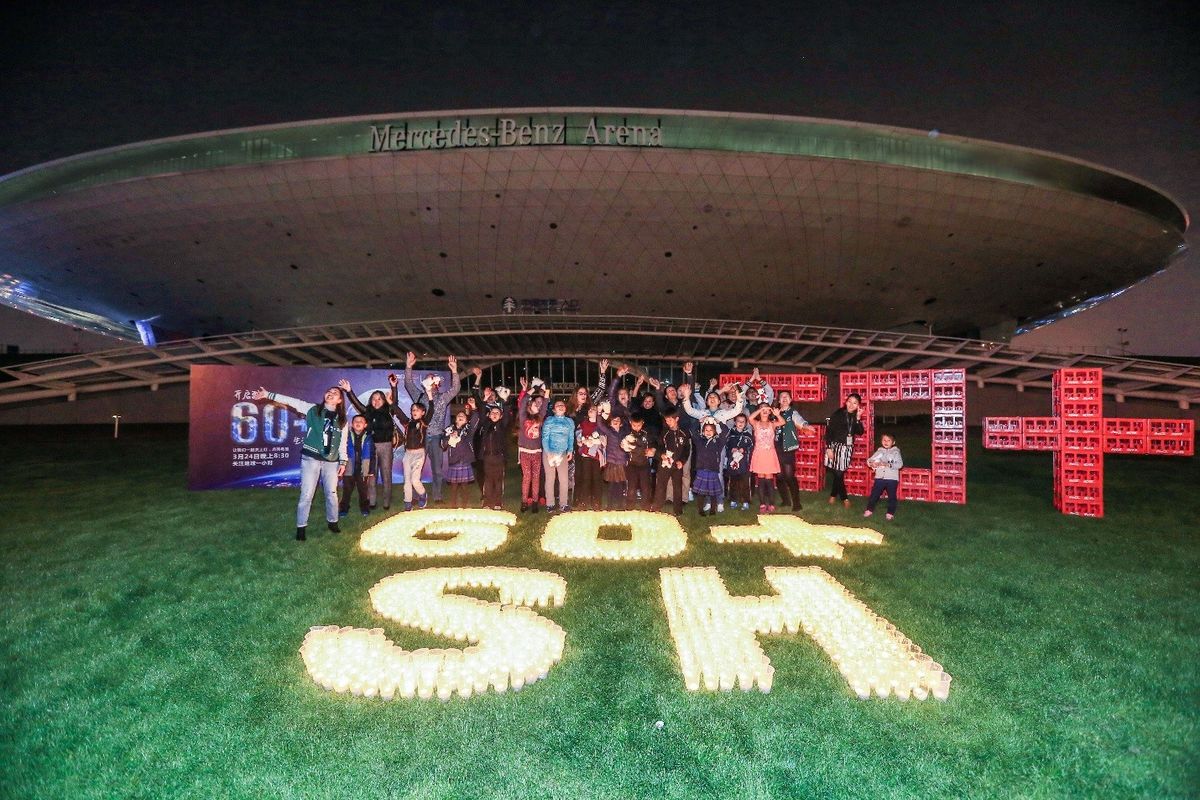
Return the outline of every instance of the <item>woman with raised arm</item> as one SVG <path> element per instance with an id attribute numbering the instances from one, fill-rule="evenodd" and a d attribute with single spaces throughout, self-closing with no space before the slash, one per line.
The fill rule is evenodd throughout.
<path id="1" fill-rule="evenodd" d="M 452 379 L 449 389 L 442 389 L 440 377 L 434 373 L 428 373 L 419 385 L 414 381 L 412 370 L 417 360 L 415 353 L 410 351 L 406 355 L 405 386 L 413 402 L 421 402 L 426 406 L 428 417 L 428 435 L 426 441 L 426 452 L 431 471 L 431 494 L 434 502 L 441 502 L 444 482 L 443 471 L 443 452 L 441 448 L 441 439 L 447 423 L 447 411 L 449 404 L 461 391 L 461 378 L 457 369 L 457 360 L 455 356 L 448 357 L 447 364 Z"/>
<path id="2" fill-rule="evenodd" d="M 323 487 L 327 525 L 331 532 L 339 533 L 337 485 L 348 463 L 346 444 L 348 432 L 345 402 L 341 389 L 335 386 L 326 390 L 321 403 L 311 403 L 269 391 L 262 386 L 252 394 L 254 400 L 271 402 L 291 408 L 305 416 L 307 428 L 303 441 L 300 471 L 301 475 L 301 491 L 296 513 L 296 540 L 305 540 L 308 519 L 318 483 Z"/>
<path id="3" fill-rule="evenodd" d="M 785 423 L 776 409 L 764 402 L 760 404 L 749 420 L 754 437 L 754 448 L 751 454 L 750 469 L 756 478 L 760 513 L 772 513 L 776 510 L 775 503 L 775 481 L 780 469 L 779 461 L 775 447 L 776 429 Z"/>
<path id="4" fill-rule="evenodd" d="M 378 389 L 372 392 L 365 406 L 354 392 L 349 381 L 343 378 L 337 384 L 355 408 L 366 420 L 373 439 L 372 461 L 371 466 L 375 478 L 367 483 L 367 494 L 370 508 L 374 509 L 381 498 L 384 510 L 390 509 L 393 481 L 392 476 L 394 455 L 393 438 L 396 429 L 391 410 L 394 400 L 391 390 L 387 395 Z M 382 498 L 378 497 L 377 484 L 382 487 Z"/>

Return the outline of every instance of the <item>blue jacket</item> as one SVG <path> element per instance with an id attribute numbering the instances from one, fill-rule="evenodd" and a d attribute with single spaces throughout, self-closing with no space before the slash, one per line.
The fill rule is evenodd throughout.
<path id="1" fill-rule="evenodd" d="M 541 438 L 543 450 L 546 454 L 563 455 L 573 450 L 575 429 L 574 420 L 568 416 L 559 417 L 552 414 L 544 419 L 542 423 Z"/>
<path id="2" fill-rule="evenodd" d="M 348 463 L 346 471 L 346 475 L 357 475 L 369 472 L 374 448 L 372 435 L 369 428 L 364 431 L 360 441 L 357 433 L 349 432 L 346 438 L 346 443 Z M 367 469 L 362 468 L 364 463 Z"/>
<path id="3" fill-rule="evenodd" d="M 726 445 L 726 456 L 727 472 L 736 475 L 748 474 L 749 470 L 750 457 L 754 447 L 754 438 L 753 433 L 749 427 L 740 431 L 735 428 L 729 428 L 729 435 Z M 741 450 L 741 457 L 735 466 L 733 455 L 733 450 Z"/>
<path id="4" fill-rule="evenodd" d="M 691 432 L 693 443 L 693 462 L 697 470 L 705 470 L 720 473 L 721 469 L 724 450 L 729 437 L 729 430 L 723 426 L 718 426 L 719 432 L 711 438 L 705 438 L 700 430 Z"/>

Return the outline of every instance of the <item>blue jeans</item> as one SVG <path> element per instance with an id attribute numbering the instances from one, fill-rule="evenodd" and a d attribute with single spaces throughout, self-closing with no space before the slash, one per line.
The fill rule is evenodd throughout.
<path id="1" fill-rule="evenodd" d="M 897 509 L 897 497 L 899 481 L 894 479 L 887 479 L 875 478 L 873 484 L 872 489 L 867 503 L 866 510 L 873 511 L 882 494 L 886 492 L 888 496 L 887 509 L 887 513 L 894 515 Z"/>
<path id="2" fill-rule="evenodd" d="M 331 523 L 338 521 L 338 499 L 337 494 L 339 461 L 325 461 L 304 455 L 301 460 L 301 488 L 299 501 L 297 507 L 296 520 L 297 528 L 306 526 L 318 483 L 322 485 L 324 491 L 326 520 Z"/>
<path id="3" fill-rule="evenodd" d="M 442 436 L 438 435 L 427 434 L 426 443 L 426 459 L 430 466 L 431 473 L 430 492 L 432 500 L 439 502 L 442 498 L 444 482 L 443 471 L 443 464 L 444 454 L 441 448 Z"/>

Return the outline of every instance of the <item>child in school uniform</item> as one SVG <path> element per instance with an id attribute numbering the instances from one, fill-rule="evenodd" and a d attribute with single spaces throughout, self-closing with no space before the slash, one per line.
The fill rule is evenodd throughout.
<path id="1" fill-rule="evenodd" d="M 867 461 L 867 466 L 874 469 L 875 478 L 863 517 L 871 517 L 882 494 L 886 493 L 888 497 L 886 520 L 893 520 L 897 509 L 900 471 L 903 467 L 903 460 L 894 438 L 888 434 L 883 434 L 880 441 L 881 445 Z"/>
<path id="2" fill-rule="evenodd" d="M 466 488 L 474 482 L 475 434 L 480 422 L 480 418 L 476 410 L 476 400 L 472 396 L 468 401 L 466 409 L 455 414 L 453 424 L 445 428 L 440 447 L 447 453 L 447 467 L 445 479 L 450 488 L 450 506 L 456 508 L 466 508 Z"/>
<path id="3" fill-rule="evenodd" d="M 604 480 L 609 486 L 608 510 L 624 510 L 626 495 L 626 476 L 625 471 L 629 458 L 629 452 L 622 445 L 624 438 L 631 430 L 628 417 L 611 410 L 607 419 L 602 418 L 598 421 L 596 430 L 606 439 L 605 453 Z"/>
<path id="4" fill-rule="evenodd" d="M 692 491 L 697 500 L 699 516 L 705 516 L 711 513 L 716 513 L 723 494 L 721 479 L 721 463 L 729 436 L 728 430 L 711 416 L 700 420 L 700 430 L 692 432 L 692 454 L 693 462 L 696 466 L 696 476 L 692 484 Z"/>
<path id="5" fill-rule="evenodd" d="M 359 497 L 359 508 L 363 517 L 369 516 L 370 509 L 369 486 L 373 477 L 372 467 L 374 446 L 372 434 L 368 427 L 368 418 L 361 413 L 351 420 L 349 434 L 346 441 L 347 455 L 347 465 L 341 479 L 341 496 L 339 504 L 339 518 L 348 515 L 352 494 L 357 489 Z"/>

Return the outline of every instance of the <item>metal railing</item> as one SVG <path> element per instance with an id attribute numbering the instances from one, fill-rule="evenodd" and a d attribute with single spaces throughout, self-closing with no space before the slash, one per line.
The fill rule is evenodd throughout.
<path id="1" fill-rule="evenodd" d="M 0 383 L 0 406 L 77 399 L 80 395 L 158 387 L 187 382 L 191 365 L 382 367 L 401 363 L 410 349 L 424 359 L 443 359 L 453 353 L 464 366 L 525 358 L 551 358 L 684 360 L 775 370 L 878 370 L 966 368 L 976 383 L 1048 388 L 1053 371 L 1067 367 L 1099 367 L 1105 370 L 1105 392 L 1122 401 L 1125 397 L 1173 402 L 1186 409 L 1200 399 L 1200 367 L 1116 356 L 1023 349 L 1003 343 L 906 333 L 740 320 L 669 319 L 637 316 L 599 316 L 501 315 L 390 320 L 323 325 L 172 341 L 156 348 L 130 347 L 23 364 L 0 370 L 9 380 Z"/>

